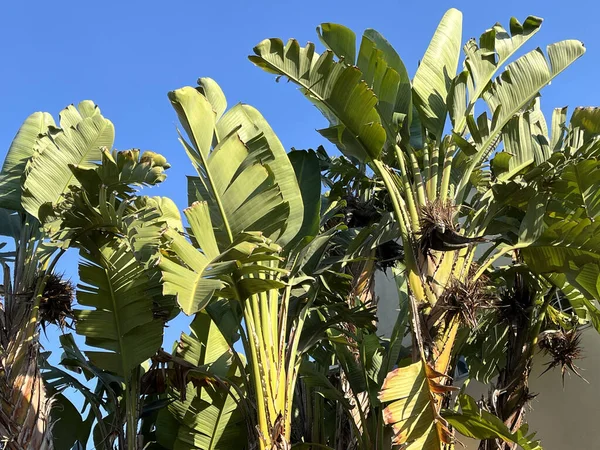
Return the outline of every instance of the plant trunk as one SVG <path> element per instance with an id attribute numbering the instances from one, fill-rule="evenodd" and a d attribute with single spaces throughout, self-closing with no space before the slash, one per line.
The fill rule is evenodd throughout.
<path id="1" fill-rule="evenodd" d="M 0 427 L 1 445 L 7 450 L 23 450 L 32 449 L 49 450 L 53 448 L 51 436 L 50 417 L 51 399 L 47 398 L 44 384 L 38 366 L 39 343 L 37 333 L 28 339 L 23 338 L 25 333 L 19 332 L 14 339 L 10 342 L 6 351 L 0 358 L 0 392 L 2 407 L 0 413 Z"/>
<path id="2" fill-rule="evenodd" d="M 16 244 L 17 250 L 14 265 L 14 277 L 11 281 L 10 269 L 5 263 L 3 269 L 3 280 L 2 326 L 0 344 L 0 447 L 7 450 L 51 450 L 53 447 L 50 412 L 53 401 L 47 397 L 45 386 L 39 368 L 39 306 L 48 276 L 39 276 L 40 261 L 35 257 L 36 245 L 39 240 L 39 222 L 28 216 L 23 216 L 20 237 Z M 43 273 L 51 273 L 58 256 L 47 268 Z"/>
<path id="3" fill-rule="evenodd" d="M 536 308 L 535 299 L 520 276 L 515 279 L 514 292 L 506 299 L 510 302 L 505 306 L 510 312 L 503 319 L 509 322 L 509 334 L 506 354 L 507 360 L 504 368 L 500 370 L 496 387 L 490 394 L 487 407 L 490 411 L 503 421 L 510 431 L 514 433 L 523 425 L 527 405 L 533 397 L 529 390 L 529 382 L 535 346 L 540 329 L 545 316 L 545 312 L 553 294 L 548 294 L 541 308 Z M 518 444 L 508 443 L 500 439 L 482 440 L 478 450 L 515 450 Z"/>

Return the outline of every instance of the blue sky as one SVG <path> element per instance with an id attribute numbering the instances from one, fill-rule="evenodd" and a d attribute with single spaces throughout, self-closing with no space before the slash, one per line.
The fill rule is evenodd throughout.
<path id="1" fill-rule="evenodd" d="M 274 78 L 254 66 L 246 59 L 255 44 L 267 37 L 296 38 L 301 42 L 316 41 L 315 27 L 322 22 L 343 23 L 360 35 L 365 28 L 376 28 L 394 45 L 412 76 L 443 13 L 452 6 L 464 13 L 463 42 L 499 21 L 508 28 L 509 17 L 515 16 L 522 21 L 530 14 L 543 17 L 545 22 L 537 36 L 525 46 L 527 50 L 563 39 L 576 38 L 585 42 L 588 53 L 543 91 L 542 104 L 546 113 L 559 106 L 600 105 L 600 95 L 597 82 L 600 57 L 600 38 L 596 30 L 600 6 L 590 0 L 574 4 L 562 1 L 443 2 L 434 0 L 415 2 L 385 1 L 306 1 L 302 2 L 230 1 L 210 2 L 173 0 L 33 1 L 4 2 L 0 19 L 0 41 L 3 47 L 3 67 L 0 73 L 0 149 L 7 149 L 18 127 L 30 113 L 41 109 L 56 115 L 66 105 L 86 99 L 93 99 L 116 127 L 116 149 L 135 147 L 163 153 L 173 165 L 165 184 L 147 193 L 170 196 L 182 208 L 186 206 L 186 174 L 192 174 L 192 169 L 178 143 L 175 129 L 176 117 L 166 97 L 167 91 L 194 83 L 199 76 L 210 76 L 220 83 L 231 105 L 241 101 L 255 106 L 262 112 L 287 148 L 313 148 L 325 142 L 314 130 L 326 126 L 325 119 L 290 85 L 275 83 Z M 186 321 L 179 319 L 169 329 L 168 338 L 171 343 Z M 64 260 L 63 269 L 75 279 L 75 257 Z"/>

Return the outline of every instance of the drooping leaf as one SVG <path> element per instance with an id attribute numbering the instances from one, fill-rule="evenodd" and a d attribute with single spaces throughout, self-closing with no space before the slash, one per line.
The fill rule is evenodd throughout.
<path id="1" fill-rule="evenodd" d="M 541 18 L 533 16 L 528 16 L 522 25 L 514 16 L 510 21 L 510 34 L 498 23 L 483 33 L 479 39 L 479 43 L 474 39 L 470 39 L 463 48 L 465 55 L 465 64 L 472 88 L 469 92 L 469 99 L 466 98 L 466 92 L 458 95 L 454 90 L 453 94 L 459 98 L 452 100 L 456 103 L 462 102 L 465 106 L 465 113 L 470 112 L 477 99 L 479 99 L 494 75 L 510 57 L 540 29 L 542 22 Z M 454 120 L 455 130 L 460 133 L 466 124 L 467 115 L 456 115 Z"/>
<path id="2" fill-rule="evenodd" d="M 477 154 L 472 158 L 459 183 L 456 192 L 457 201 L 462 202 L 467 190 L 471 173 L 489 153 L 497 141 L 499 134 L 513 117 L 534 100 L 540 90 L 584 53 L 585 49 L 581 41 L 567 40 L 550 45 L 547 49 L 548 59 L 539 48 L 524 55 L 508 65 L 506 69 L 483 93 L 483 98 L 492 112 L 493 118 L 488 131 L 487 119 L 485 123 L 486 132 L 477 141 Z M 482 123 L 470 128 L 471 135 L 482 132 Z"/>
<path id="3" fill-rule="evenodd" d="M 344 60 L 348 65 L 356 65 L 356 34 L 350 29 L 342 25 L 333 23 L 322 23 L 317 29 L 317 33 L 321 42 L 339 58 Z"/>
<path id="4" fill-rule="evenodd" d="M 307 98 L 316 106 L 330 122 L 330 127 L 319 131 L 324 136 L 336 145 L 345 154 L 363 161 L 368 161 L 378 158 L 386 139 L 386 134 L 376 109 L 377 98 L 362 79 L 362 73 L 357 67 L 333 60 L 333 52 L 328 50 L 321 54 L 315 53 L 314 44 L 310 43 L 305 47 L 301 47 L 297 41 L 291 38 L 286 45 L 279 39 L 267 39 L 258 44 L 254 49 L 255 54 L 249 57 L 252 62 L 268 72 L 287 77 L 298 85 Z"/>
<path id="5" fill-rule="evenodd" d="M 515 433 L 510 432 L 507 426 L 497 417 L 487 411 L 480 409 L 475 402 L 474 399 L 467 395 L 460 395 L 459 400 L 462 412 L 445 411 L 443 417 L 459 432 L 465 436 L 481 440 L 490 439 L 501 439 L 509 443 L 513 443 L 517 444 L 525 450 L 542 450 L 539 441 L 534 440 L 535 433 L 526 437 L 528 429 L 526 425 Z"/>
<path id="6" fill-rule="evenodd" d="M 217 290 L 222 297 L 243 300 L 254 293 L 280 288 L 283 284 L 273 279 L 241 278 L 245 275 L 262 272 L 267 273 L 274 269 L 259 265 L 261 261 L 270 261 L 282 249 L 258 233 L 241 233 L 233 243 L 221 253 L 217 254 L 217 243 L 209 217 L 208 206 L 205 202 L 197 202 L 184 211 L 192 228 L 192 232 L 196 241 L 203 251 L 197 249 L 179 233 L 173 230 L 167 230 L 164 235 L 170 253 L 161 255 L 159 263 L 164 285 L 163 294 L 175 296 L 184 313 L 189 315 L 206 308 Z M 243 265 L 250 262 L 259 264 Z"/>
<path id="7" fill-rule="evenodd" d="M 393 426 L 394 434 L 394 445 L 405 445 L 406 450 L 441 450 L 443 444 L 449 442 L 450 435 L 439 415 L 436 396 L 450 389 L 435 380 L 437 374 L 433 373 L 423 362 L 419 361 L 408 366 L 398 368 L 389 373 L 384 381 L 379 397 L 380 402 L 389 403 L 384 410 L 384 422 Z"/>
<path id="8" fill-rule="evenodd" d="M 73 446 L 80 437 L 79 432 L 83 431 L 83 419 L 75 406 L 67 399 L 63 393 L 55 393 L 53 399 L 51 413 L 51 418 L 53 425 L 52 430 L 53 448 L 57 450 L 71 450 Z"/>
<path id="9" fill-rule="evenodd" d="M 210 384 L 196 388 L 191 380 L 185 380 L 186 398 L 182 399 L 181 394 L 174 386 L 169 393 L 174 401 L 160 411 L 156 425 L 158 442 L 167 449 L 179 449 L 224 450 L 237 446 L 247 438 L 243 412 L 239 404 L 239 394 L 232 388 Z M 232 357 L 232 351 L 226 339 L 206 313 L 200 312 L 190 326 L 193 332 L 189 335 L 183 333 L 176 355 L 193 366 L 201 367 L 209 373 L 221 376 L 234 375 L 235 368 Z"/>

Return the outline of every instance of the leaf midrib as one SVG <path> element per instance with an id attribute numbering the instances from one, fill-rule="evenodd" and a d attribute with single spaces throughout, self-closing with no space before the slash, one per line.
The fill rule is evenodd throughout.
<path id="1" fill-rule="evenodd" d="M 106 275 L 111 297 L 111 301 L 113 306 L 113 316 L 117 332 L 118 339 L 117 339 L 120 351 L 119 352 L 123 372 L 123 376 L 127 379 L 126 366 L 126 359 L 124 353 L 124 343 L 122 334 L 121 329 L 114 287 L 108 270 L 105 266 L 103 269 Z"/>

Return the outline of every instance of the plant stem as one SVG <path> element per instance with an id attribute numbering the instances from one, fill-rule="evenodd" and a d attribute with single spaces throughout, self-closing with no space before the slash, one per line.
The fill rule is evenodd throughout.
<path id="1" fill-rule="evenodd" d="M 127 450 L 137 450 L 137 432 L 138 412 L 139 378 L 141 373 L 140 370 L 140 365 L 132 371 L 129 379 L 125 384 L 126 428 Z"/>
<path id="2" fill-rule="evenodd" d="M 263 379 L 260 368 L 261 362 L 259 358 L 258 345 L 258 337 L 252 312 L 251 299 L 246 299 L 243 306 L 244 320 L 245 320 L 248 337 L 248 348 L 245 349 L 246 354 L 250 356 L 250 363 L 252 371 L 252 382 L 256 397 L 256 403 L 258 419 L 258 430 L 260 434 L 258 438 L 259 446 L 259 450 L 266 450 L 270 445 L 270 433 L 265 402 L 265 393 L 263 387 Z"/>

